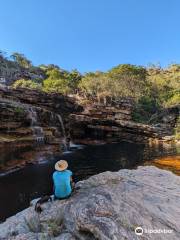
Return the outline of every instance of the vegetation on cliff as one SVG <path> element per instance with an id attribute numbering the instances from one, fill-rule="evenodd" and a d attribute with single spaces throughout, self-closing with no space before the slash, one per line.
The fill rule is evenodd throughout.
<path id="1" fill-rule="evenodd" d="M 179 141 L 180 141 L 180 117 L 178 117 L 176 124 L 176 126 L 174 130 L 175 134 L 175 139 Z"/>
<path id="2" fill-rule="evenodd" d="M 121 64 L 113 68 L 106 72 L 101 72 L 99 71 L 86 73 L 83 75 L 76 70 L 68 71 L 64 70 L 57 66 L 52 64 L 48 65 L 41 65 L 37 67 L 33 66 L 30 60 L 27 59 L 23 54 L 13 53 L 10 59 L 5 58 L 4 54 L 0 51 L 0 77 L 10 78 L 13 73 L 16 72 L 16 78 L 11 82 L 15 88 L 20 87 L 41 90 L 47 92 L 53 92 L 65 94 L 76 94 L 88 100 L 103 102 L 104 104 L 116 102 L 123 97 L 129 97 L 133 99 L 135 103 L 135 107 L 133 115 L 133 120 L 140 122 L 148 122 L 152 115 L 162 108 L 176 105 L 180 103 L 180 64 L 174 64 L 170 65 L 166 68 L 161 68 L 160 66 L 154 65 L 146 67 L 128 64 Z"/>

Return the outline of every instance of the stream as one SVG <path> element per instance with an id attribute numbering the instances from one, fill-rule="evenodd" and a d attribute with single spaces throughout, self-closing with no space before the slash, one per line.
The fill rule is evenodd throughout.
<path id="1" fill-rule="evenodd" d="M 37 164 L 31 165 L 19 170 L 0 177 L 0 220 L 3 221 L 8 217 L 13 215 L 29 206 L 29 201 L 45 194 L 52 194 L 52 174 L 54 170 L 54 165 L 57 160 L 64 159 L 68 161 L 69 167 L 72 171 L 75 182 L 87 178 L 92 175 L 106 171 L 117 171 L 124 168 L 131 169 L 135 168 L 148 162 L 151 166 L 151 161 L 155 158 L 159 156 L 177 155 L 177 149 L 173 148 L 165 149 L 161 147 L 157 149 L 148 149 L 142 144 L 138 144 L 126 142 L 122 142 L 118 143 L 114 143 L 94 145 L 89 145 L 83 146 L 71 144 L 71 151 L 63 154 L 57 158 L 53 157 Z"/>

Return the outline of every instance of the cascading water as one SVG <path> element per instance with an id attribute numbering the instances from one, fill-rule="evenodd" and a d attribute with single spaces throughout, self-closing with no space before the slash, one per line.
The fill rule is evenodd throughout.
<path id="1" fill-rule="evenodd" d="M 36 110 L 32 107 L 31 106 L 28 110 L 30 119 L 31 119 L 31 126 L 33 133 L 33 134 L 35 138 L 37 143 L 44 143 L 44 135 L 43 128 L 39 126 L 38 125 L 37 114 Z"/>
<path id="2" fill-rule="evenodd" d="M 29 117 L 31 121 L 31 128 L 33 132 L 34 137 L 38 143 L 43 143 L 45 138 L 44 135 L 43 129 L 40 125 L 39 127 L 38 119 L 37 115 L 36 108 L 24 103 L 23 103 L 9 99 L 0 98 L 1 101 L 6 103 L 10 103 L 13 106 L 19 108 L 21 108 L 28 112 Z M 10 131 L 10 128 L 9 127 L 7 133 L 11 132 Z"/>
<path id="3" fill-rule="evenodd" d="M 63 133 L 63 137 L 66 138 L 66 133 L 64 125 L 62 118 L 58 113 L 57 115 L 58 119 L 61 125 L 62 133 Z"/>
<path id="4" fill-rule="evenodd" d="M 29 118 L 31 122 L 30 126 L 33 132 L 33 135 L 37 143 L 41 143 L 41 144 L 45 142 L 45 135 L 43 129 L 40 125 L 39 121 L 38 120 L 38 114 L 37 116 L 38 109 L 40 109 L 40 112 L 48 112 L 49 117 L 49 126 L 53 127 L 57 133 L 57 134 L 61 132 L 62 132 L 63 142 L 61 142 L 61 147 L 63 144 L 63 149 L 67 152 L 70 147 L 70 142 L 67 137 L 66 132 L 64 125 L 63 120 L 60 114 L 57 114 L 47 110 L 39 108 L 39 107 L 35 107 L 31 105 L 19 102 L 17 102 L 7 99 L 2 99 L 3 101 L 11 104 L 15 107 L 21 108 L 28 113 L 28 118 Z M 61 127 L 61 131 L 59 131 L 57 124 L 56 126 L 57 121 L 58 121 Z M 0 99 L 1 101 L 1 97 Z"/>
<path id="5" fill-rule="evenodd" d="M 57 117 L 61 126 L 63 136 L 64 140 L 63 142 L 65 150 L 66 151 L 68 151 L 67 140 L 66 132 L 63 121 L 61 115 L 57 114 Z"/>

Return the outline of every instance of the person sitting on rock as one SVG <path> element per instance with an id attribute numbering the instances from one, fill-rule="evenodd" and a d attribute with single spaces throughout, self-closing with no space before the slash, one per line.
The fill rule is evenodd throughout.
<path id="1" fill-rule="evenodd" d="M 63 160 L 59 160 L 61 161 L 56 162 L 55 166 L 55 170 L 56 170 L 53 174 L 54 192 L 54 198 L 57 199 L 64 199 L 70 197 L 74 184 L 72 178 L 72 172 L 69 170 L 67 170 L 68 166 L 68 165 L 67 161 Z"/>

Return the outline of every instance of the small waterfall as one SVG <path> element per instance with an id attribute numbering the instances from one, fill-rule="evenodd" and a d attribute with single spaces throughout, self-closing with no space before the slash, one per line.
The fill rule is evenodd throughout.
<path id="1" fill-rule="evenodd" d="M 63 121 L 61 115 L 57 114 L 57 117 L 60 123 L 63 136 L 64 140 L 63 142 L 65 150 L 66 151 L 68 151 L 67 140 L 66 132 L 65 129 Z"/>
<path id="2" fill-rule="evenodd" d="M 38 126 L 34 126 L 33 131 L 34 129 L 34 134 L 36 138 L 36 141 L 40 143 L 43 143 L 44 141 L 44 135 L 43 128 Z"/>
<path id="3" fill-rule="evenodd" d="M 63 135 L 63 136 L 66 140 L 66 133 L 64 125 L 62 118 L 58 113 L 57 115 L 58 119 L 60 123 Z"/>
<path id="4" fill-rule="evenodd" d="M 44 135 L 43 128 L 39 126 L 38 125 L 37 114 L 36 110 L 32 107 L 31 107 L 27 110 L 29 110 L 29 116 L 31 120 L 31 127 L 33 131 L 33 134 L 35 138 L 37 143 L 44 143 Z"/>

